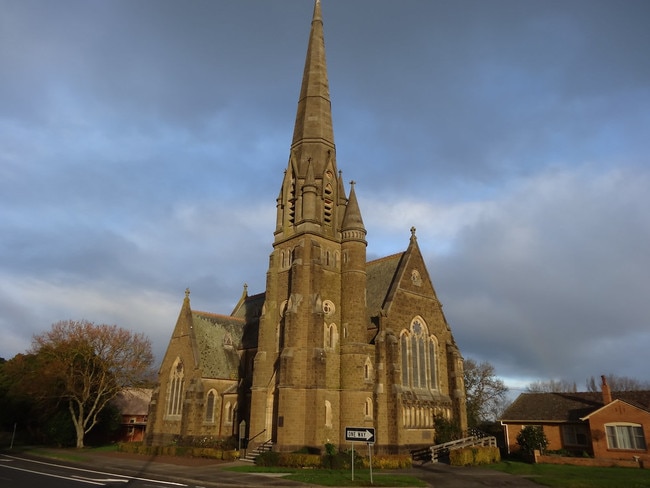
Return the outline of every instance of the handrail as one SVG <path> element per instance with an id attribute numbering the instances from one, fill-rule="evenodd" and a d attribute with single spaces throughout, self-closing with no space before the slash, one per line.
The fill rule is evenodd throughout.
<path id="1" fill-rule="evenodd" d="M 258 433 L 254 436 L 248 439 L 249 444 L 250 442 L 251 441 L 262 434 L 267 430 L 265 429 L 264 429 Z"/>

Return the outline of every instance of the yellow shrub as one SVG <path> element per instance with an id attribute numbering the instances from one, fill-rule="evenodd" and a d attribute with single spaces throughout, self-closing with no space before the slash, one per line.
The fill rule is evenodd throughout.
<path id="1" fill-rule="evenodd" d="M 453 450 L 450 453 L 450 464 L 454 466 L 465 466 L 487 464 L 495 463 L 500 461 L 500 450 L 496 447 L 472 447 Z"/>

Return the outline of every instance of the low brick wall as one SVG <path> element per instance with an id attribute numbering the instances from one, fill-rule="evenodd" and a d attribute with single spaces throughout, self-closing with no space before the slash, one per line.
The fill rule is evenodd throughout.
<path id="1" fill-rule="evenodd" d="M 619 467 L 644 468 L 643 463 L 632 460 L 609 459 L 603 458 L 587 458 L 556 456 L 540 455 L 539 451 L 535 451 L 534 463 L 557 464 L 599 467 L 610 467 L 615 466 Z"/>

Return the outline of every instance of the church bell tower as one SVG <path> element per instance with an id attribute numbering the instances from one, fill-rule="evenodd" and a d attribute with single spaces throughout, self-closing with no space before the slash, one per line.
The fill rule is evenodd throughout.
<path id="1" fill-rule="evenodd" d="M 366 335 L 367 322 L 365 301 L 366 285 L 366 233 L 352 183 L 347 198 L 336 159 L 320 0 L 315 0 L 306 58 L 289 156 L 277 200 L 277 220 L 267 274 L 265 303 L 261 315 L 251 391 L 251 411 L 249 435 L 254 446 L 271 439 L 276 450 L 289 451 L 306 446 L 321 447 L 328 442 L 340 445 L 345 424 L 363 422 L 363 408 L 347 409 L 347 403 L 362 405 L 373 388 L 363 382 L 363 366 L 370 353 Z"/>

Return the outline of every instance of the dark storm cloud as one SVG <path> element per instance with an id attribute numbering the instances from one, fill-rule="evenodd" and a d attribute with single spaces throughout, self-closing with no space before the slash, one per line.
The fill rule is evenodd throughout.
<path id="1" fill-rule="evenodd" d="M 384 0 L 322 1 L 337 155 L 346 182 L 354 178 L 369 238 L 368 256 L 377 257 L 405 249 L 413 224 L 456 337 L 465 355 L 494 362 L 499 373 L 512 378 L 585 377 L 609 372 L 641 377 L 649 365 L 640 352 L 649 346 L 644 299 L 648 294 L 648 168 L 650 113 L 650 66 L 645 47 L 650 45 L 650 7 L 646 1 L 522 2 L 518 1 L 398 2 Z M 0 327 L 7 332 L 0 356 L 10 357 L 26 348 L 32 335 L 67 317 L 112 322 L 150 334 L 158 355 L 163 352 L 187 286 L 191 288 L 194 308 L 229 313 L 247 281 L 252 294 L 262 290 L 275 221 L 275 201 L 288 156 L 313 3 L 306 1 L 72 1 L 0 0 L 0 257 Z"/>

